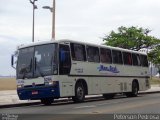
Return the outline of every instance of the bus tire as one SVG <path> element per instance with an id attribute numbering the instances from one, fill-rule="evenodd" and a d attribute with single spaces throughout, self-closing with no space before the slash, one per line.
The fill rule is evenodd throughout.
<path id="1" fill-rule="evenodd" d="M 109 93 L 111 94 L 103 94 L 103 97 L 106 99 L 110 99 L 114 98 L 115 94 Z"/>
<path id="2" fill-rule="evenodd" d="M 41 103 L 45 105 L 51 105 L 54 101 L 54 99 L 52 98 L 43 98 L 42 100 L 41 98 Z"/>
<path id="3" fill-rule="evenodd" d="M 83 102 L 85 98 L 85 90 L 83 85 L 82 82 L 78 82 L 75 87 L 75 96 L 72 97 L 72 100 L 77 103 L 79 102 Z"/>
<path id="4" fill-rule="evenodd" d="M 134 81 L 133 80 L 132 87 L 132 92 L 130 92 L 126 93 L 126 96 L 129 97 L 137 97 L 139 88 L 138 87 L 138 83 Z"/>

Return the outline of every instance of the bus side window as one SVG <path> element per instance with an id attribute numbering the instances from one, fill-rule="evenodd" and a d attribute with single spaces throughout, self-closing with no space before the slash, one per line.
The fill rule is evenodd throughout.
<path id="1" fill-rule="evenodd" d="M 109 49 L 100 48 L 100 58 L 102 63 L 112 63 L 111 50 Z"/>
<path id="2" fill-rule="evenodd" d="M 123 52 L 123 57 L 124 65 L 132 65 L 132 58 L 131 53 L 125 52 Z"/>
<path id="3" fill-rule="evenodd" d="M 147 56 L 143 55 L 140 55 L 140 60 L 143 67 L 148 67 L 148 63 Z"/>
<path id="4" fill-rule="evenodd" d="M 113 50 L 112 49 L 113 62 L 113 63 L 118 64 L 123 64 L 122 58 L 122 54 L 121 51 Z"/>
<path id="5" fill-rule="evenodd" d="M 87 47 L 87 60 L 90 62 L 95 62 L 99 63 L 100 61 L 99 52 L 99 48 L 98 47 L 88 46 Z"/>
<path id="6" fill-rule="evenodd" d="M 133 65 L 136 66 L 141 66 L 139 55 L 140 54 L 134 54 L 133 52 L 132 56 L 133 60 Z"/>
<path id="7" fill-rule="evenodd" d="M 70 53 L 69 46 L 67 45 L 60 45 L 59 48 L 59 74 L 66 75 L 64 74 L 69 74 L 70 73 L 71 65 Z"/>
<path id="8" fill-rule="evenodd" d="M 72 55 L 72 59 L 78 61 L 86 61 L 86 57 L 85 46 L 80 44 L 71 43 L 71 49 Z"/>

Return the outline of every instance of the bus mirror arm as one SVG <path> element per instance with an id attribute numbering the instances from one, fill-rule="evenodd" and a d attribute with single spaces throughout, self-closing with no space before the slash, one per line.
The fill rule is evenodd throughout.
<path id="1" fill-rule="evenodd" d="M 11 64 L 12 68 L 16 69 L 16 67 L 14 67 L 14 59 L 15 55 L 12 55 L 11 58 Z"/>

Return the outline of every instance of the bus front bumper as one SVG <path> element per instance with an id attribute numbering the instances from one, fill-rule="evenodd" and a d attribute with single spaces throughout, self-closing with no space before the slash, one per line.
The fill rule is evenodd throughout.
<path id="1" fill-rule="evenodd" d="M 60 94 L 59 87 L 47 86 L 39 88 L 27 88 L 27 89 L 25 88 L 17 89 L 17 92 L 20 100 L 36 100 L 46 98 L 59 98 L 60 96 Z"/>

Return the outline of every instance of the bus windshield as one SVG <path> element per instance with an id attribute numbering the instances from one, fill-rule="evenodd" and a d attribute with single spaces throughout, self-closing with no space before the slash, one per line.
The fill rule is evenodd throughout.
<path id="1" fill-rule="evenodd" d="M 41 45 L 33 47 L 24 48 L 19 50 L 19 53 L 17 67 L 17 78 L 20 79 L 31 78 L 42 77 L 50 75 L 56 74 L 58 73 L 57 58 L 57 44 L 44 44 L 46 45 Z"/>

